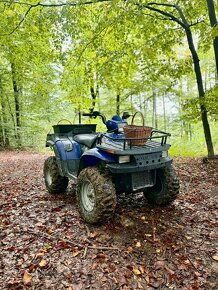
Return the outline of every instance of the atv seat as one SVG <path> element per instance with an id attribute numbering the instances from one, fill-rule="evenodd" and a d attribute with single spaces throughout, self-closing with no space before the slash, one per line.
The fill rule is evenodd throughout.
<path id="1" fill-rule="evenodd" d="M 98 138 L 98 134 L 92 133 L 88 134 L 80 134 L 76 135 L 73 137 L 74 141 L 79 142 L 77 143 L 83 144 L 90 148 L 92 148 L 92 147 L 97 139 Z"/>

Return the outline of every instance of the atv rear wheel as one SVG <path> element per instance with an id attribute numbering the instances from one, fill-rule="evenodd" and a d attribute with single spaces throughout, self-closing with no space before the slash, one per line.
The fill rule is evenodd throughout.
<path id="1" fill-rule="evenodd" d="M 96 223 L 104 221 L 111 218 L 115 210 L 116 204 L 116 194 L 114 185 L 109 175 L 105 173 L 100 172 L 97 167 L 90 167 L 83 169 L 80 173 L 78 177 L 77 184 L 77 197 L 79 208 L 81 215 L 86 222 L 91 223 Z"/>
<path id="2" fill-rule="evenodd" d="M 56 161 L 56 157 L 52 156 L 46 159 L 44 163 L 44 169 L 43 169 L 45 184 L 48 191 L 52 194 L 58 194 L 63 193 L 66 189 L 68 185 L 68 178 L 66 177 L 61 176 L 59 172 L 58 166 Z"/>
<path id="3" fill-rule="evenodd" d="M 170 165 L 164 168 L 158 169 L 157 168 L 156 175 L 156 183 L 153 187 L 149 188 L 148 188 L 144 191 L 144 195 L 148 202 L 148 203 L 156 205 L 167 205 L 173 202 L 176 198 L 179 193 L 179 181 L 176 174 L 175 170 L 172 165 Z"/>

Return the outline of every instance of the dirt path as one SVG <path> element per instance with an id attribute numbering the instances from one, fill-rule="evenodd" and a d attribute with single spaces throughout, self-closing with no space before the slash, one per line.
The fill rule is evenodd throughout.
<path id="1" fill-rule="evenodd" d="M 79 216 L 75 196 L 74 184 L 70 184 L 68 191 L 65 195 L 57 196 L 51 196 L 46 192 L 42 177 L 42 167 L 46 155 L 26 152 L 0 152 L 0 289 L 66 289 L 71 290 L 88 289 L 105 290 L 132 289 L 182 289 L 186 290 L 205 289 L 217 289 L 216 280 L 218 271 L 217 227 L 218 165 L 217 160 L 204 163 L 199 159 L 177 158 L 174 163 L 181 181 L 181 194 L 178 199 L 173 205 L 166 208 L 153 208 L 147 204 L 142 195 L 138 194 L 134 196 L 120 196 L 114 220 L 103 225 L 97 226 L 91 226 L 84 223 Z"/>

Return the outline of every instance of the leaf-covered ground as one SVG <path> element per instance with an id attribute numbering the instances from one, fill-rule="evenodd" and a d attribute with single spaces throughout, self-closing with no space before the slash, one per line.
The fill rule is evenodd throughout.
<path id="1" fill-rule="evenodd" d="M 122 289 L 182 289 L 186 290 L 203 289 L 217 289 L 216 280 L 218 272 L 217 226 L 218 166 L 217 160 L 202 162 L 202 159 L 191 159 L 177 158 L 174 162 L 181 184 L 181 193 L 177 201 L 172 205 L 166 208 L 154 208 L 148 205 L 142 195 L 120 196 L 114 220 L 106 224 L 95 226 L 85 224 L 79 215 L 75 195 L 75 186 L 72 182 L 66 195 L 52 196 L 47 193 L 44 186 L 42 174 L 42 168 L 46 155 L 26 152 L 2 152 L 0 154 L 0 289 L 66 289 L 70 290 L 89 289 L 117 290 Z"/>

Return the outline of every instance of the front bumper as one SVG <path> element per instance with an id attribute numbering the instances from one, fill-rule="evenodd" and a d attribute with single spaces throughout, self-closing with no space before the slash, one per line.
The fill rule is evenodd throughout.
<path id="1" fill-rule="evenodd" d="M 107 166 L 111 173 L 117 174 L 128 173 L 133 173 L 140 172 L 148 170 L 152 170 L 165 167 L 173 162 L 171 157 L 162 157 L 161 153 L 154 153 L 156 154 L 137 155 L 133 157 L 130 163 L 125 163 L 121 164 L 117 163 L 108 163 Z"/>

